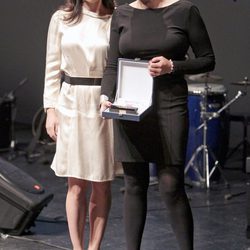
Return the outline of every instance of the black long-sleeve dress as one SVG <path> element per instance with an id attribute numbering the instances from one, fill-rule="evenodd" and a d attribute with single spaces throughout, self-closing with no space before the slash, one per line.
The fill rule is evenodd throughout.
<path id="1" fill-rule="evenodd" d="M 115 156 L 118 161 L 127 162 L 134 162 L 151 161 L 160 163 L 166 165 L 183 165 L 185 160 L 186 146 L 188 131 L 188 120 L 187 99 L 188 93 L 187 84 L 183 74 L 192 74 L 206 72 L 213 70 L 215 65 L 215 58 L 207 30 L 196 6 L 191 2 L 184 0 L 180 0 L 168 6 L 155 9 L 138 9 L 126 4 L 118 7 L 113 14 L 111 29 L 110 46 L 107 65 L 102 82 L 101 94 L 107 95 L 113 102 L 116 90 L 117 63 L 119 57 L 132 59 L 137 58 L 144 60 L 149 60 L 156 56 L 163 56 L 168 59 L 172 59 L 174 66 L 174 72 L 170 74 L 165 74 L 154 78 L 153 104 L 151 111 L 141 122 L 121 121 L 115 121 Z M 187 50 L 191 47 L 196 58 L 186 59 Z"/>

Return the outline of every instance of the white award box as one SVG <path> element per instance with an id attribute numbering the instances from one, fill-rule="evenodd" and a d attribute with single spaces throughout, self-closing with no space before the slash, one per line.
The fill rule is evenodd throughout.
<path id="1" fill-rule="evenodd" d="M 150 108 L 152 104 L 153 79 L 148 70 L 148 62 L 141 60 L 136 60 L 119 58 L 118 65 L 118 69 L 117 88 L 115 100 L 111 107 L 102 112 L 102 116 L 106 118 L 118 119 L 125 120 L 135 121 L 139 122 L 142 118 L 147 112 Z"/>

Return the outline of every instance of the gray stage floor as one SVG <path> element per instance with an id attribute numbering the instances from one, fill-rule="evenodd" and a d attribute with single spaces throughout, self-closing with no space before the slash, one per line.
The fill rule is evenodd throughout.
<path id="1" fill-rule="evenodd" d="M 222 182 L 219 184 L 213 184 L 209 190 L 201 187 L 195 186 L 191 187 L 187 184 L 186 188 L 193 212 L 195 229 L 194 233 L 195 237 L 195 250 L 243 250 L 250 249 L 250 239 L 246 238 L 247 216 L 247 197 L 245 192 L 247 184 L 248 176 L 242 172 L 238 152 L 233 158 L 229 159 L 225 166 L 223 172 L 229 184 L 229 188 Z M 39 144 L 34 151 L 39 154 L 31 159 L 27 160 L 27 157 L 21 153 L 16 155 L 10 162 L 36 179 L 44 186 L 46 192 L 53 193 L 54 197 L 47 207 L 44 207 L 35 222 L 35 226 L 31 227 L 28 233 L 20 236 L 2 235 L 0 242 L 0 250 L 44 250 L 71 249 L 67 225 L 64 202 L 67 188 L 65 179 L 56 177 L 50 169 L 49 164 L 52 158 L 53 146 L 42 146 Z M 148 194 L 148 212 L 146 225 L 142 243 L 142 250 L 173 250 L 177 249 L 175 238 L 170 226 L 168 215 L 160 198 L 157 185 L 151 185 Z M 122 176 L 118 176 L 113 182 L 112 187 L 113 199 L 111 211 L 105 235 L 101 250 L 120 250 L 125 249 L 122 212 L 123 196 L 122 189 L 124 184 Z M 21 128 L 17 134 L 17 138 L 20 144 L 27 145 L 31 139 L 30 130 Z M 8 159 L 10 152 L 2 152 L 0 155 L 3 159 Z M 88 234 L 88 228 L 86 228 L 86 234 Z"/>

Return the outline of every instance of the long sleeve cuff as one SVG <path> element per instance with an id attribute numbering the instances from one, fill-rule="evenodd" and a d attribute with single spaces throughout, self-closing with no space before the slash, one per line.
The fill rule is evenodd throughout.
<path id="1" fill-rule="evenodd" d="M 109 100 L 108 96 L 107 96 L 103 94 L 100 96 L 100 104 L 101 106 L 102 102 L 107 101 Z"/>

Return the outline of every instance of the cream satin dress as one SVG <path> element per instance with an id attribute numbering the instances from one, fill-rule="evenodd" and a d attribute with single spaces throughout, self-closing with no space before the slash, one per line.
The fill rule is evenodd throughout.
<path id="1" fill-rule="evenodd" d="M 66 13 L 61 10 L 54 13 L 49 24 L 47 46 L 44 97 L 44 108 L 53 107 L 55 108 L 59 118 L 59 125 L 58 136 L 56 144 L 56 152 L 51 166 L 57 176 L 72 177 L 93 181 L 103 181 L 112 180 L 114 176 L 113 139 L 113 135 L 112 120 L 104 120 L 100 117 L 99 108 L 100 86 L 77 86 L 68 84 L 64 82 L 60 85 L 61 71 L 72 77 L 102 78 L 107 56 L 107 50 L 109 42 L 111 15 L 100 16 L 83 8 L 83 16 L 80 23 L 69 25 L 62 21 L 63 15 Z"/>

